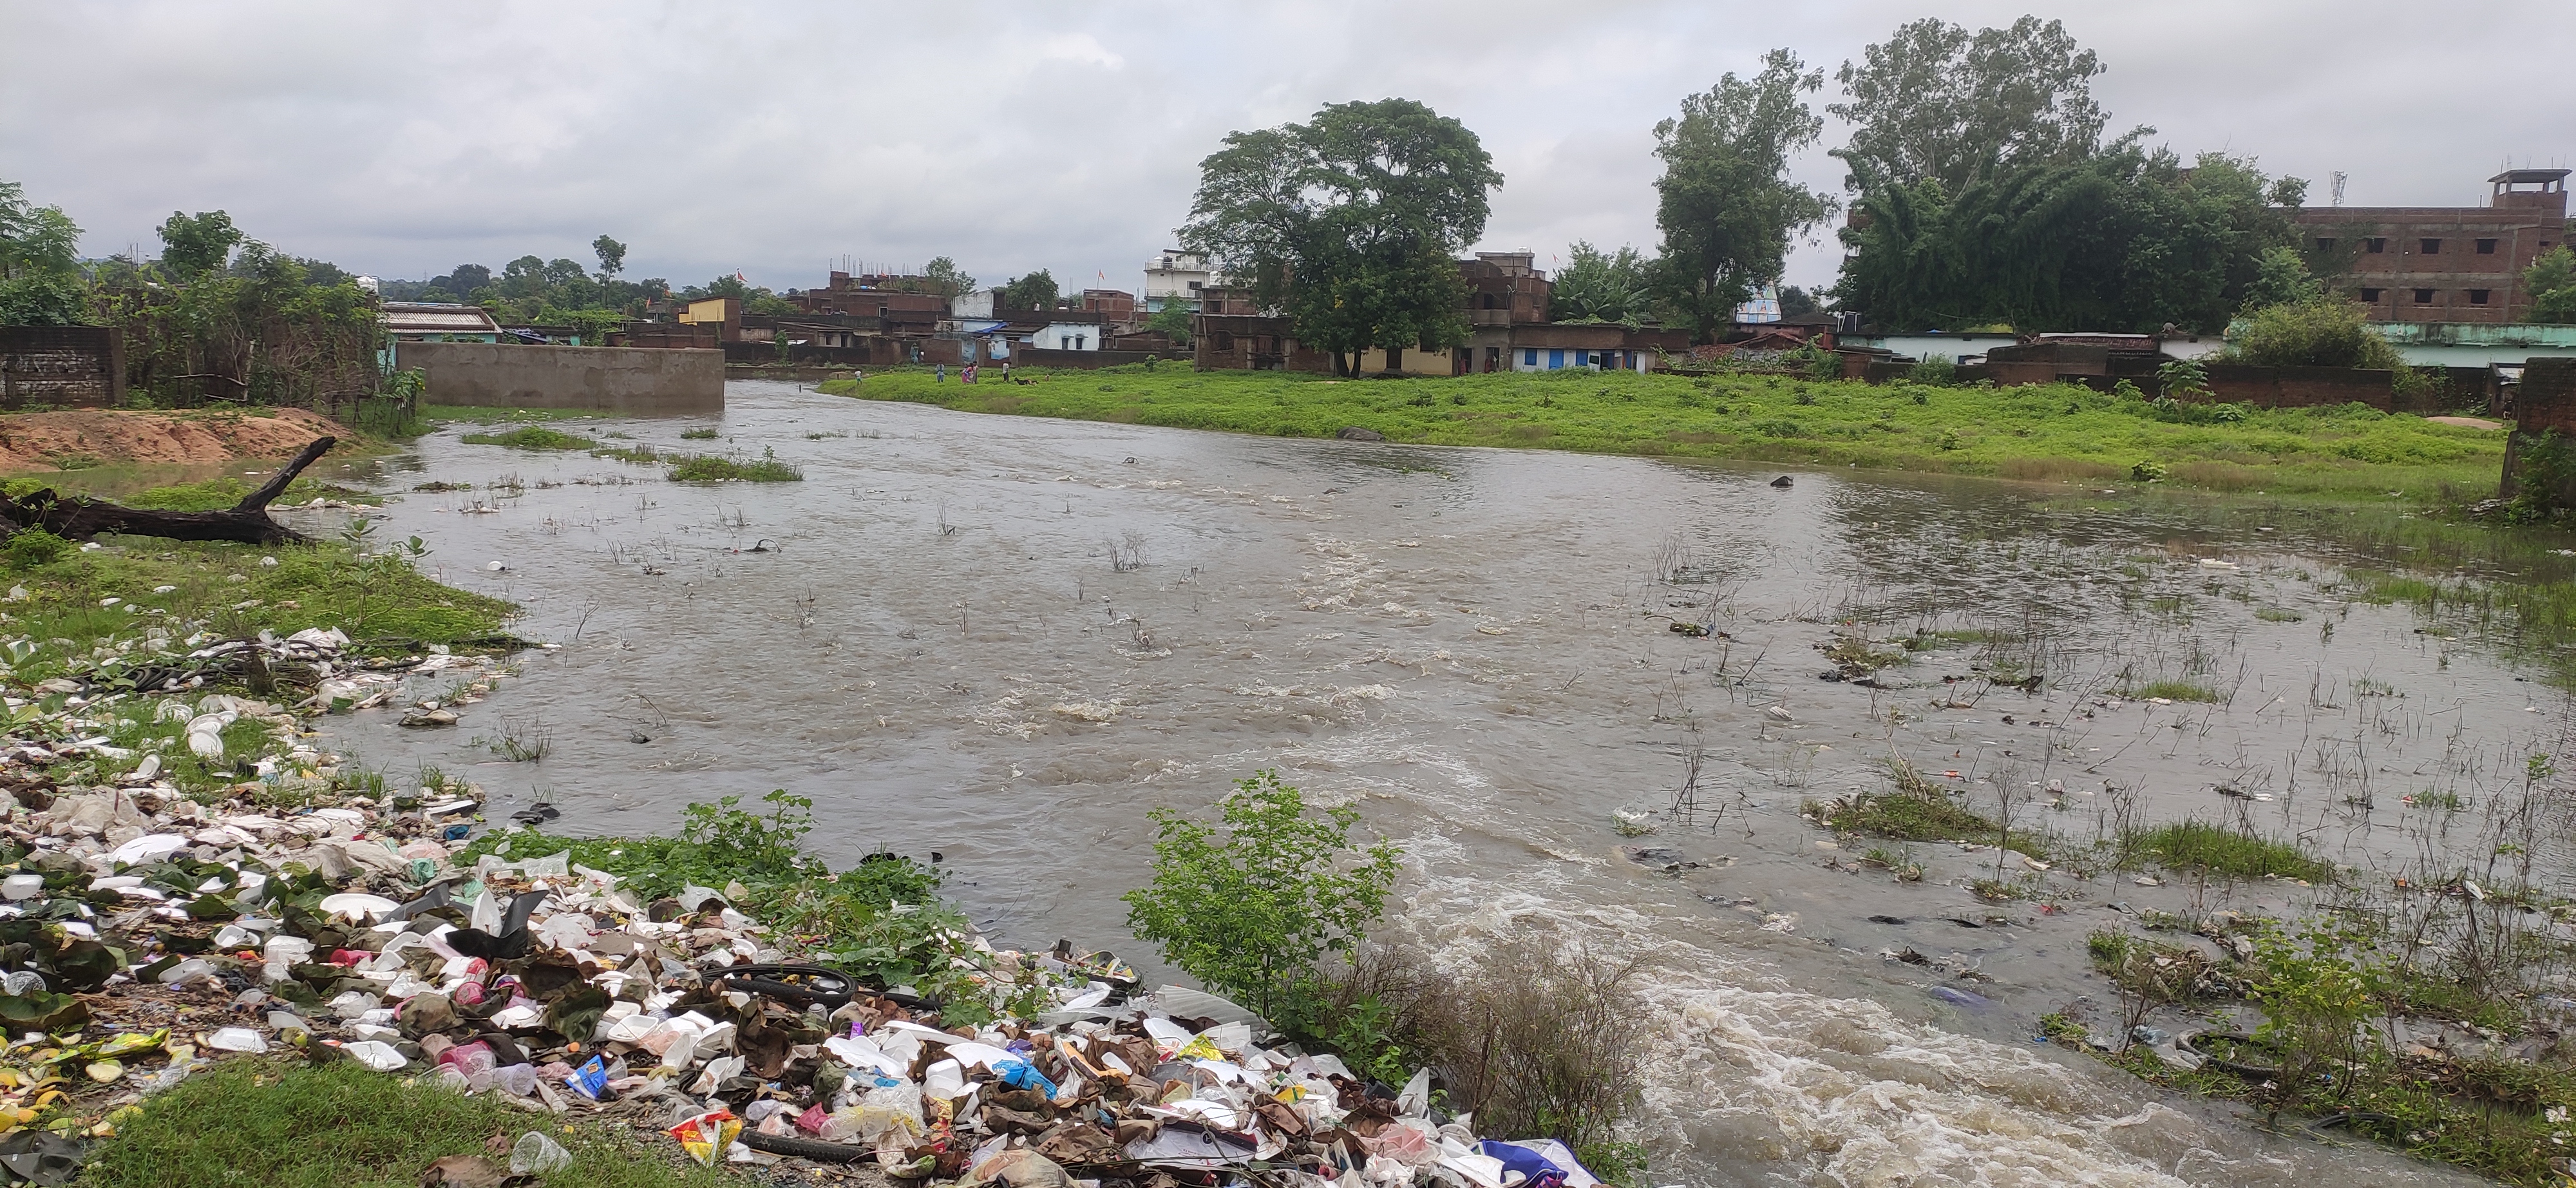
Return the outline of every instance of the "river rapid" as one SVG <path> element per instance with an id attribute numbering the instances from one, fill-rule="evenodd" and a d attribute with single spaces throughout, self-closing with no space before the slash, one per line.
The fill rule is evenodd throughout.
<path id="1" fill-rule="evenodd" d="M 2352 558 L 2329 513 L 1903 475 L 1801 471 L 1570 454 L 1291 440 L 961 413 L 824 396 L 786 383 L 733 382 L 722 418 L 568 425 L 611 444 L 776 456 L 804 468 L 803 483 L 670 485 L 657 467 L 427 439 L 389 475 L 382 537 L 422 536 L 438 577 L 524 604 L 520 634 L 553 643 L 449 731 L 398 730 L 385 709 L 329 720 L 331 744 L 400 781 L 429 764 L 482 785 L 493 820 L 542 798 L 574 833 L 671 830 L 684 803 L 785 788 L 817 801 L 813 849 L 840 865 L 878 849 L 941 858 L 951 894 L 1001 946 L 1108 946 L 1152 969 L 1116 897 L 1147 878 L 1150 808 L 1202 810 L 1234 780 L 1266 767 L 1402 842 L 1409 863 L 1393 925 L 1458 960 L 1525 930 L 1550 928 L 1611 955 L 1641 955 L 1655 1015 L 1643 1125 L 1657 1183 L 1703 1185 L 2426 1185 L 2481 1182 L 2376 1149 L 2277 1137 L 2033 1039 L 2043 1012 L 2114 1013 L 2083 938 L 2147 908 L 2297 911 L 2321 891 L 2281 879 L 2234 887 L 2030 863 L 1986 844 L 1901 847 L 1925 878 L 1901 883 L 1801 815 L 1807 804 L 1886 787 L 1897 758 L 1983 809 L 2081 846 L 2117 827 L 2196 817 L 2294 838 L 2370 880 L 2492 841 L 2485 806 L 2521 787 L 2527 755 L 2558 750 L 2569 718 L 2557 693 L 2399 608 L 2352 601 L 2335 576 Z M 1863 685 L 1821 676 L 1858 649 L 1907 658 Z M 2127 696 L 2158 680 L 2203 686 L 2225 704 Z M 506 735 L 547 744 L 540 762 L 503 763 L 484 745 Z M 1988 903 L 1967 882 L 2012 883 L 2025 897 Z"/>

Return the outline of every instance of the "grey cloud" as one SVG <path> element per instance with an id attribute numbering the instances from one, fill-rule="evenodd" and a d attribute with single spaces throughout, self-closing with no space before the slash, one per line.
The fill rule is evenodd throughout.
<path id="1" fill-rule="evenodd" d="M 629 273 L 690 281 L 737 269 L 771 286 L 811 285 L 835 258 L 910 265 L 941 253 L 992 279 L 1047 266 L 1066 282 L 1136 285 L 1136 269 L 1184 215 L 1198 160 L 1228 131 L 1302 117 L 1324 102 L 1405 94 L 1462 119 L 1483 136 L 1506 176 L 1486 245 L 1558 253 L 1573 239 L 1653 245 L 1652 124 L 1726 70 L 1751 71 L 1763 49 L 1786 44 L 1826 72 L 1922 9 L 1870 0 L 1825 6 L 1515 3 L 1005 6 L 444 4 L 433 9 L 312 3 L 3 5 L 0 19 L 0 174 L 75 213 L 95 254 L 143 244 L 170 209 L 228 209 L 252 235 L 359 270 L 416 277 L 469 259 L 495 266 L 524 253 L 584 259 L 601 230 L 632 244 Z M 2119 127 L 2146 122 L 2177 150 L 2229 149 L 2314 181 L 2347 170 L 2354 204 L 2472 202 L 2505 157 L 2563 163 L 2574 120 L 2518 62 L 2564 60 L 2576 44 L 2559 4 L 2506 0 L 2473 13 L 2412 5 L 2234 1 L 2146 5 L 1950 4 L 1937 14 L 1968 25 L 2003 24 L 2027 9 L 2060 17 L 2113 68 L 2096 86 Z M 1838 255 L 1829 233 L 1794 254 L 1791 280 L 1829 281 Z M 1843 171 L 1819 149 L 1797 165 L 1808 182 L 1838 193 Z"/>

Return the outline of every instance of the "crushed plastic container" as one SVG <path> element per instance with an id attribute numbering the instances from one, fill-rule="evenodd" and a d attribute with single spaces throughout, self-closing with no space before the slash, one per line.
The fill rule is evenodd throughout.
<path id="1" fill-rule="evenodd" d="M 512 1176 L 542 1175 L 567 1168 L 574 1161 L 571 1153 L 542 1132 L 531 1131 L 523 1134 L 511 1148 L 509 1168 Z"/>

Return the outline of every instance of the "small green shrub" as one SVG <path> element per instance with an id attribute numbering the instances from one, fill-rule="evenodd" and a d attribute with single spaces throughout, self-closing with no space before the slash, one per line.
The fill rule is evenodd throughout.
<path id="1" fill-rule="evenodd" d="M 2227 353 L 2231 360 L 2264 366 L 2346 367 L 2398 371 L 2406 366 L 2397 349 L 2371 330 L 2363 305 L 2329 296 L 2305 301 L 2276 304 L 2253 311 L 2248 317 L 2245 328 Z"/>
<path id="2" fill-rule="evenodd" d="M 42 528 L 27 528 L 15 532 L 8 538 L 5 548 L 8 564 L 15 569 L 29 569 L 52 563 L 75 551 L 77 545 Z"/>
<path id="3" fill-rule="evenodd" d="M 1956 362 L 1950 358 L 1935 356 L 1926 358 L 1909 369 L 1907 376 L 1913 382 L 1935 386 L 1951 386 L 1956 380 Z"/>
<path id="4" fill-rule="evenodd" d="M 713 440 L 719 436 L 718 430 L 702 427 L 683 431 L 679 436 L 684 440 Z"/>
<path id="5" fill-rule="evenodd" d="M 1157 945 L 1170 962 L 1274 1022 L 1291 1027 L 1313 1016 L 1321 991 L 1319 964 L 1326 954 L 1348 951 L 1382 915 L 1402 851 L 1384 838 L 1365 848 L 1353 845 L 1351 835 L 1360 813 L 1346 804 L 1309 816 L 1302 793 L 1267 769 L 1241 782 L 1218 804 L 1222 825 L 1206 825 L 1159 807 L 1149 815 L 1156 828 L 1152 882 L 1122 896 L 1134 936 Z"/>

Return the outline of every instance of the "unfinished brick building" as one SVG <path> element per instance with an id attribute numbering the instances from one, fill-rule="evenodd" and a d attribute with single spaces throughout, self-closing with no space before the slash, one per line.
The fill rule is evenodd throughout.
<path id="1" fill-rule="evenodd" d="M 2532 296 L 2523 290 L 2522 274 L 2540 254 L 2566 241 L 2567 169 L 2519 169 L 2494 175 L 2489 204 L 2477 207 L 2333 207 L 2304 209 L 2297 217 L 2303 232 L 2323 255 L 2352 262 L 2338 283 L 2352 296 L 2366 304 L 2374 321 L 2503 323 L 2521 321 L 2528 315 Z"/>

